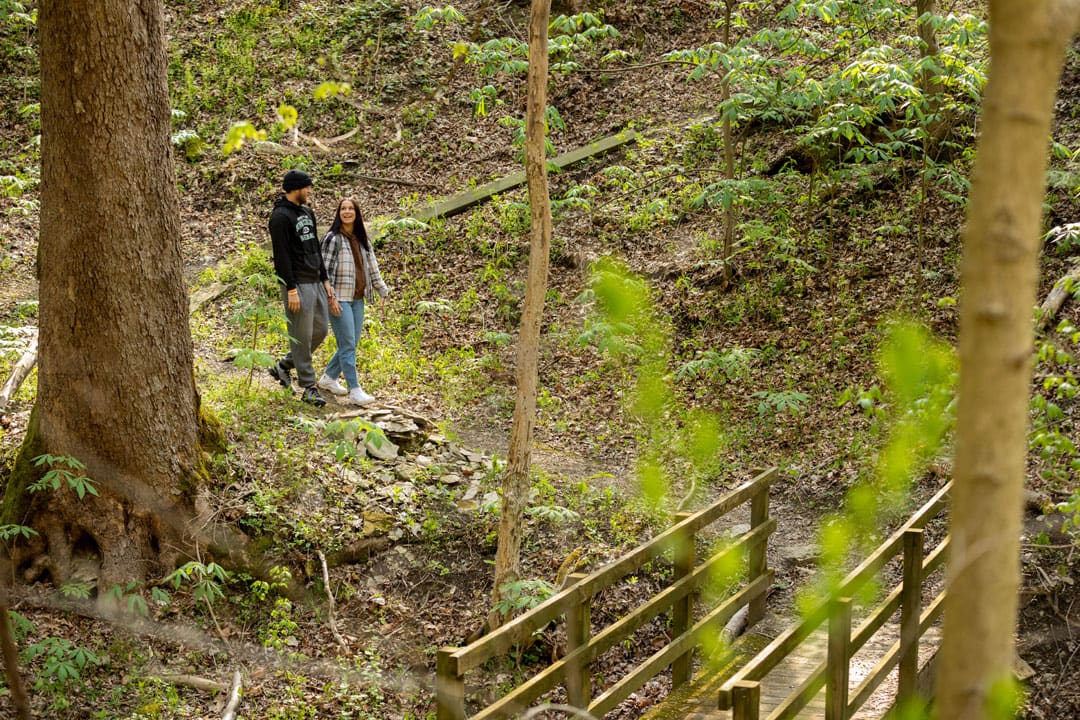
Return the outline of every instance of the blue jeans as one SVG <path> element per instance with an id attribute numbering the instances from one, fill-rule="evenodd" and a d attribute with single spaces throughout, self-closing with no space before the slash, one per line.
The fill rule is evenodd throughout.
<path id="1" fill-rule="evenodd" d="M 337 318 L 331 314 L 329 318 L 337 343 L 337 349 L 324 372 L 330 377 L 335 379 L 343 373 L 349 389 L 359 387 L 356 366 L 356 354 L 357 344 L 362 332 L 364 317 L 364 299 L 357 299 L 350 301 L 340 301 L 341 313 Z"/>

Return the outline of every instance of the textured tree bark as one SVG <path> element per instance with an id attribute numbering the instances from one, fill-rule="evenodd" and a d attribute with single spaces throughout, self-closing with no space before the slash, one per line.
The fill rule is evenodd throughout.
<path id="1" fill-rule="evenodd" d="M 170 117 L 166 69 L 166 41 L 161 0 L 41 0 L 39 14 L 42 78 L 42 193 L 39 250 L 40 336 L 37 407 L 23 449 L 22 470 L 37 451 L 81 459 L 102 495 L 80 500 L 67 488 L 26 498 L 24 477 L 8 486 L 4 515 L 23 514 L 27 500 L 33 500 L 33 522 L 46 540 L 50 574 L 59 583 L 70 577 L 72 557 L 85 554 L 100 563 L 99 588 L 147 576 L 161 552 L 170 552 L 184 533 L 199 464 L 198 407 L 180 247 L 179 212 L 169 137 Z"/>
<path id="2" fill-rule="evenodd" d="M 994 685 L 1010 678 L 1019 580 L 1019 555 L 1033 336 L 1031 309 L 1036 301 L 1041 209 L 1054 100 L 1066 47 L 1077 17 L 1075 0 L 991 0 L 990 7 L 991 62 L 964 237 L 963 298 L 960 321 L 960 381 L 951 525 L 952 541 L 938 697 L 940 718 L 972 720 L 992 717 L 989 701 Z"/>
<path id="3" fill-rule="evenodd" d="M 923 43 L 920 57 L 936 57 L 940 51 L 936 36 L 936 32 L 931 24 L 921 21 L 922 17 L 928 13 L 935 13 L 935 0 L 916 0 L 916 12 L 919 19 L 917 26 L 919 36 Z M 936 94 L 940 89 L 930 72 L 924 71 L 922 75 L 922 91 L 929 95 Z"/>
<path id="4" fill-rule="evenodd" d="M 531 444 L 536 413 L 537 380 L 541 322 L 546 292 L 552 225 L 548 188 L 545 145 L 548 68 L 548 36 L 549 0 L 532 0 L 528 40 L 529 53 L 528 90 L 526 117 L 526 171 L 531 214 L 530 251 L 528 277 L 519 334 L 516 367 L 516 391 L 507 467 L 503 480 L 499 531 L 494 573 L 493 607 L 503 598 L 502 587 L 519 578 L 523 517 L 530 489 Z M 493 629 L 502 623 L 502 615 L 493 609 L 488 618 L 488 628 Z"/>
<path id="5" fill-rule="evenodd" d="M 733 201 L 725 210 L 724 216 L 723 261 L 723 279 L 730 281 L 732 274 L 732 258 L 735 229 L 735 205 Z M 735 178 L 735 163 L 732 126 L 730 117 L 725 108 L 725 114 L 722 125 L 722 131 L 724 147 L 725 171 L 725 179 L 732 182 Z M 730 47 L 731 37 L 731 29 L 734 0 L 725 0 L 725 14 L 723 34 L 723 41 L 725 48 Z M 721 99 L 724 104 L 730 99 L 730 81 L 725 74 L 721 88 Z"/>

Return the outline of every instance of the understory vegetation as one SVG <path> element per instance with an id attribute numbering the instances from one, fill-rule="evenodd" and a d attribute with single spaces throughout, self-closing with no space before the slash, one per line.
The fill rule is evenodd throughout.
<path id="1" fill-rule="evenodd" d="M 522 169 L 526 55 L 524 6 L 473 1 L 438 7 L 411 0 L 326 2 L 166 0 L 170 91 L 197 382 L 202 401 L 226 428 L 227 449 L 208 459 L 208 513 L 240 531 L 266 571 L 239 570 L 205 549 L 153 583 L 100 589 L 92 561 L 79 581 L 56 589 L 38 572 L 16 579 L 14 624 L 35 709 L 43 718 L 156 718 L 219 717 L 234 668 L 247 675 L 241 718 L 434 718 L 432 681 L 437 647 L 460 644 L 485 621 L 498 522 L 499 488 L 514 400 L 515 345 L 528 259 L 529 205 L 523 185 L 447 218 L 416 219 L 435 201 Z M 630 129 L 635 140 L 550 174 L 555 233 L 544 316 L 533 481 L 520 581 L 505 611 L 536 606 L 576 571 L 594 570 L 668 526 L 681 505 L 697 508 L 766 467 L 780 466 L 773 504 L 779 546 L 816 543 L 822 518 L 850 521 L 822 552 L 824 563 L 844 567 L 853 538 L 876 537 L 948 478 L 962 225 L 987 60 L 987 30 L 979 2 L 953 2 L 924 17 L 899 0 L 688 3 L 680 0 L 604 0 L 552 13 L 548 125 L 551 157 Z M 368 307 L 357 363 L 362 383 L 394 416 L 338 417 L 334 403 L 315 411 L 267 377 L 264 368 L 285 352 L 288 338 L 266 236 L 266 219 L 283 173 L 295 167 L 312 174 L 320 232 L 327 228 L 339 196 L 357 198 L 391 291 L 385 307 Z M 1076 412 L 1080 370 L 1080 308 L 1070 300 L 1042 332 L 1035 347 L 1020 655 L 1037 668 L 1026 703 L 1029 718 L 1050 706 L 1080 713 L 1075 646 L 1062 629 L 1076 624 L 1080 451 Z M 35 271 L 41 144 L 35 1 L 0 3 L 0 160 L 0 378 L 7 379 L 30 342 L 37 315 Z M 1042 296 L 1072 268 L 1080 251 L 1080 58 L 1073 47 L 1061 89 L 1045 213 Z M 561 639 L 545 630 L 536 643 L 487 668 L 469 700 L 490 700 L 553 658 Z M 595 617 L 617 617 L 673 575 L 666 560 L 598 599 Z M 646 657 L 669 628 L 662 616 L 595 664 L 598 683 Z M 32 371 L 1 416 L 4 475 L 25 430 L 37 385 Z M 820 578 L 803 565 L 779 564 L 771 605 L 793 613 L 800 591 Z M 94 479 L 81 477 L 77 458 L 46 458 L 56 474 L 46 492 L 77 492 L 90 509 Z M 642 315 L 620 314 L 605 282 L 616 276 L 631 289 Z M 664 680 L 610 717 L 634 718 L 666 691 Z M 30 519 L 0 529 L 4 544 L 28 541 Z M 92 601 L 106 591 L 116 599 L 117 617 L 101 617 Z M 224 686 L 198 690 L 179 676 L 205 676 Z M 320 371 L 335 349 L 332 334 L 315 359 Z M 398 458 L 379 460 L 380 443 L 394 440 Z M 897 368 L 895 351 L 922 360 Z"/>

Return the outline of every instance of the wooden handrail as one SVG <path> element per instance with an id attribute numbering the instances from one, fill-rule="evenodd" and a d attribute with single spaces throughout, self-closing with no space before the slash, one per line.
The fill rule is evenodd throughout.
<path id="1" fill-rule="evenodd" d="M 829 603 L 825 600 L 809 611 L 801 622 L 781 633 L 722 685 L 718 699 L 718 708 L 730 711 L 732 698 L 731 691 L 737 682 L 752 680 L 760 681 L 780 662 L 817 629 L 829 617 Z M 904 535 L 908 530 L 923 528 L 944 506 L 952 483 L 948 482 L 905 523 L 843 579 L 836 590 L 836 596 L 854 596 L 860 588 L 883 568 L 897 553 L 902 546 Z"/>
<path id="2" fill-rule="evenodd" d="M 521 710 L 541 695 L 556 686 L 564 677 L 566 669 L 574 664 L 585 665 L 616 645 L 679 600 L 693 591 L 733 554 L 738 553 L 744 546 L 763 542 L 775 529 L 775 521 L 771 520 L 764 525 L 741 536 L 738 541 L 717 553 L 695 571 L 651 598 L 649 602 L 624 616 L 597 634 L 585 645 L 544 669 L 514 690 L 473 716 L 473 720 L 500 717 Z"/>
<path id="3" fill-rule="evenodd" d="M 464 674 L 528 639 L 536 630 L 566 615 L 570 639 L 567 656 L 548 666 L 514 690 L 474 715 L 474 720 L 505 717 L 518 712 L 559 683 L 564 681 L 576 707 L 603 708 L 609 703 L 617 704 L 650 678 L 676 661 L 686 662 L 706 628 L 733 615 L 742 604 L 760 604 L 772 580 L 773 572 L 764 567 L 765 546 L 777 523 L 768 519 L 767 494 L 778 473 L 775 467 L 761 472 L 702 510 L 685 517 L 648 542 L 590 574 L 485 637 L 463 648 L 440 648 L 437 657 L 437 697 L 440 720 L 459 720 L 466 717 L 464 699 Z M 749 550 L 748 584 L 687 631 L 680 634 L 633 673 L 589 704 L 588 664 L 666 609 L 680 605 L 683 611 L 691 609 L 685 602 L 732 554 Z M 671 549 L 676 551 L 681 576 L 649 601 L 590 638 L 587 613 L 582 617 L 575 616 L 595 595 Z M 751 529 L 697 567 L 693 567 L 693 555 L 678 557 L 697 532 L 747 501 L 752 501 Z"/>
<path id="4" fill-rule="evenodd" d="M 616 561 L 594 572 L 576 584 L 551 597 L 533 609 L 510 621 L 494 632 L 465 647 L 457 649 L 451 654 L 451 667 L 456 674 L 460 675 L 524 642 L 537 630 L 563 614 L 568 606 L 584 602 L 673 547 L 680 538 L 688 537 L 750 499 L 758 492 L 774 483 L 777 470 L 775 466 L 744 483 L 711 505 L 675 525 Z"/>
<path id="5" fill-rule="evenodd" d="M 828 608 L 832 600 L 825 600 L 807 613 L 802 621 L 784 631 L 721 685 L 716 704 L 722 710 L 733 709 L 733 689 L 741 682 L 761 680 L 817 628 L 832 616 Z M 940 490 L 870 555 L 844 577 L 835 591 L 835 597 L 851 597 L 907 545 L 906 554 L 912 552 L 913 535 L 920 532 L 944 507 L 951 482 Z M 902 581 L 877 607 L 841 644 L 846 647 L 846 665 L 854 653 L 859 651 L 896 610 L 903 607 L 904 585 Z M 809 703 L 827 680 L 826 662 L 815 667 L 807 679 L 771 713 L 770 720 L 792 717 Z M 925 631 L 920 622 L 917 630 L 911 617 L 903 617 L 904 642 L 899 642 L 886 672 L 903 659 L 905 663 L 903 689 L 905 694 L 913 691 L 914 681 L 907 676 L 912 670 L 910 652 L 918 653 L 918 640 Z M 913 564 L 906 568 L 909 586 L 914 581 L 918 587 L 945 561 L 949 538 L 945 538 L 928 556 L 904 561 Z M 864 682 L 856 692 L 852 703 L 843 703 L 848 709 L 840 713 L 838 700 L 830 711 L 832 716 L 846 718 L 851 708 L 863 702 Z M 908 603 L 915 602 L 917 589 L 908 589 Z M 879 683 L 876 667 L 868 681 Z M 830 632 L 831 645 L 840 642 Z M 936 603 L 938 597 L 928 610 L 940 608 Z M 923 617 L 927 614 L 915 612 L 915 617 Z"/>
<path id="6" fill-rule="evenodd" d="M 776 707 L 768 716 L 769 720 L 789 720 L 794 717 L 813 700 L 825 683 L 826 661 L 821 661 L 810 673 L 795 690 Z M 851 640 L 851 654 L 857 653 L 899 608 L 901 600 L 902 583 L 898 583 L 887 596 L 867 618 L 863 620 L 853 632 Z M 936 570 L 943 565 L 949 544 L 949 538 L 945 537 L 937 546 L 934 551 L 924 558 L 920 578 L 920 586 Z M 857 703 L 853 700 L 848 707 L 856 709 L 862 702 Z M 862 684 L 854 693 L 857 700 L 862 690 Z M 920 627 L 920 634 L 925 633 L 926 627 Z"/>
<path id="7" fill-rule="evenodd" d="M 626 676 L 616 683 L 589 706 L 589 713 L 599 718 L 613 709 L 630 695 L 658 674 L 680 654 L 690 647 L 699 644 L 701 636 L 709 629 L 726 623 L 740 608 L 754 598 L 762 595 L 772 583 L 774 572 L 768 570 L 754 581 L 729 598 L 694 625 L 692 629 L 672 641 L 640 665 L 634 673 Z"/>

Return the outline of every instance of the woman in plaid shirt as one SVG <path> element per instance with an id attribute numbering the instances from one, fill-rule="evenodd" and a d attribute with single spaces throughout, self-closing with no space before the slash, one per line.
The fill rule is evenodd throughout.
<path id="1" fill-rule="evenodd" d="M 342 402 L 348 404 L 363 405 L 373 402 L 375 398 L 364 391 L 359 385 L 356 367 L 356 349 L 363 327 L 365 301 L 374 302 L 376 292 L 383 300 L 390 291 L 383 280 L 371 245 L 368 239 L 358 204 L 353 199 L 346 197 L 339 202 L 331 227 L 320 245 L 327 273 L 337 296 L 330 303 L 330 321 L 337 343 L 337 349 L 318 383 L 319 387 L 337 395 L 343 395 Z M 342 386 L 338 379 L 343 373 L 348 387 Z"/>

